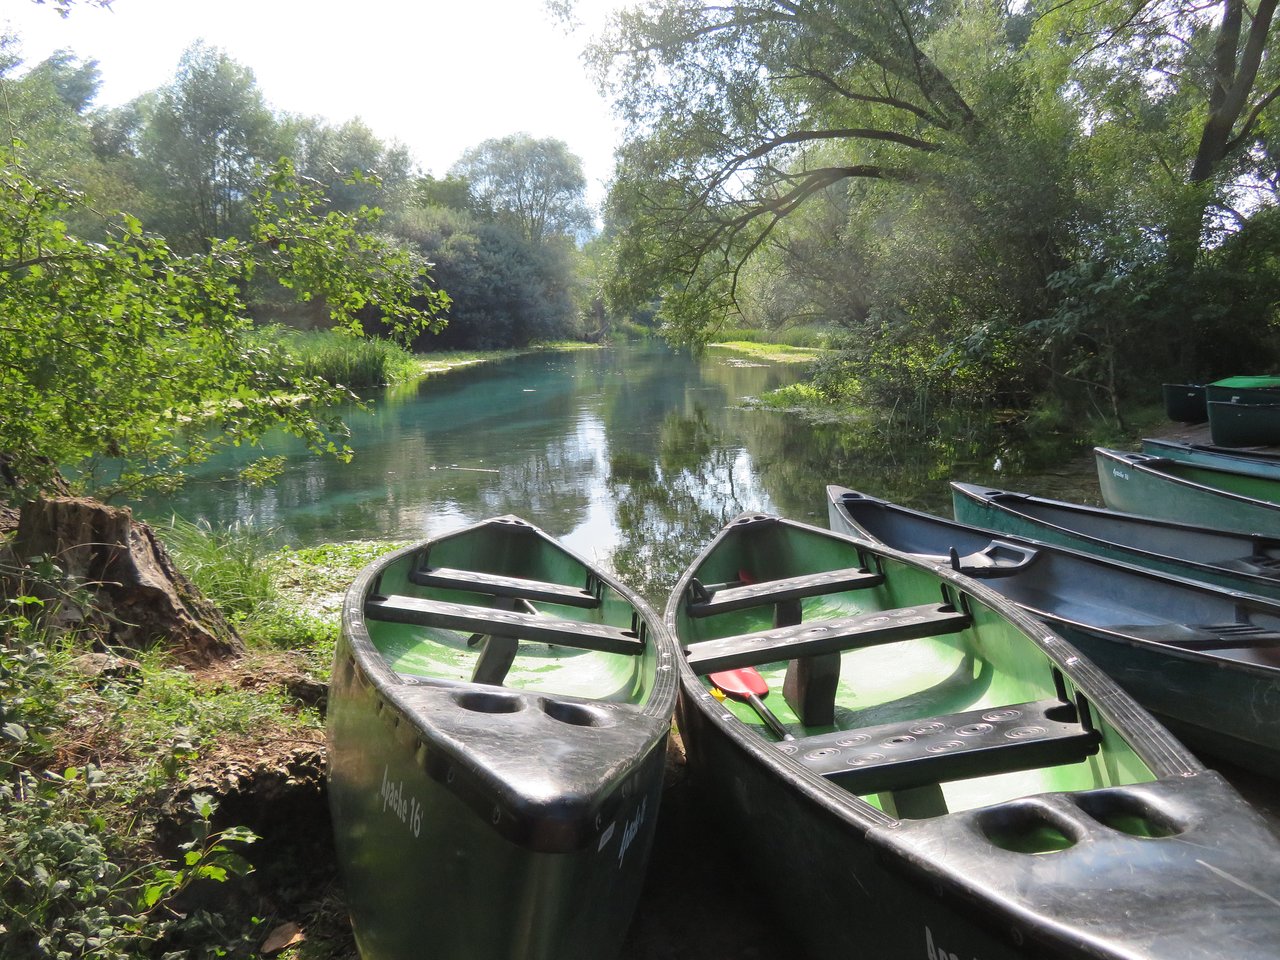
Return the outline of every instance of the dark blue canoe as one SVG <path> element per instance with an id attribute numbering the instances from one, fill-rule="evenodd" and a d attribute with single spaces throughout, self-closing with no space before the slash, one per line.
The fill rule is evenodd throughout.
<path id="1" fill-rule="evenodd" d="M 1280 603 L 1094 557 L 1074 550 L 950 521 L 835 486 L 828 488 L 830 527 L 951 566 L 976 578 L 1062 634 L 1192 746 L 1272 777 L 1280 777 Z"/>

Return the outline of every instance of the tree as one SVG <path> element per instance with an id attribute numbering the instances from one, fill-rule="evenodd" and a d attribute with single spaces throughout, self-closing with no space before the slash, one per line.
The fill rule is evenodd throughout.
<path id="1" fill-rule="evenodd" d="M 629 125 L 610 199 L 610 217 L 620 229 L 619 276 L 611 288 L 614 300 L 638 303 L 663 295 L 665 317 L 679 336 L 697 340 L 714 320 L 735 310 L 741 270 L 784 220 L 831 188 L 858 182 L 882 183 L 885 192 L 914 197 L 946 180 L 948 164 L 989 152 L 991 126 L 1017 84 L 989 82 L 1016 67 L 1018 48 L 1006 15 L 993 4 L 958 5 L 899 0 L 871 4 L 847 0 L 747 0 L 730 5 L 671 1 L 621 13 L 614 30 L 594 46 L 593 61 Z"/>
<path id="2" fill-rule="evenodd" d="M 405 215 L 394 224 L 397 234 L 412 244 L 421 256 L 433 264 L 433 276 L 451 292 L 450 325 L 428 344 L 420 340 L 418 346 L 424 349 L 488 349 L 527 345 L 531 342 L 576 334 L 576 313 L 573 300 L 573 265 L 564 244 L 533 244 L 502 223 L 486 222 L 464 211 L 434 205 Z"/>
<path id="3" fill-rule="evenodd" d="M 249 223 L 248 203 L 258 170 L 275 162 L 284 153 L 273 116 L 267 108 L 252 71 L 236 63 L 223 52 L 198 42 L 183 54 L 174 82 L 144 101 L 145 122 L 140 147 L 147 193 L 156 199 L 156 210 L 146 220 L 148 226 L 167 236 L 172 243 L 184 250 L 207 249 L 212 240 L 242 233 Z"/>
<path id="4" fill-rule="evenodd" d="M 535 138 L 520 132 L 503 138 L 488 140 L 466 152 L 450 171 L 451 176 L 468 180 L 474 200 L 494 218 L 510 226 L 532 244 L 541 245 L 554 239 L 589 229 L 591 217 L 584 200 L 586 184 L 580 160 L 560 140 Z"/>
<path id="5" fill-rule="evenodd" d="M 407 203 L 415 183 L 412 161 L 406 147 L 397 143 L 388 144 L 379 139 L 367 125 L 357 119 L 334 126 L 316 118 L 289 118 L 283 122 L 280 137 L 282 148 L 294 161 L 300 175 L 317 183 L 334 209 L 353 212 L 364 206 L 395 210 Z"/>
<path id="6" fill-rule="evenodd" d="M 103 457 L 125 464 L 113 487 L 134 489 L 175 480 L 186 465 L 201 460 L 221 445 L 251 443 L 276 424 L 305 439 L 312 447 L 341 454 L 343 429 L 329 408 L 346 393 L 302 375 L 285 355 L 246 337 L 252 326 L 240 292 L 257 272 L 270 274 L 301 298 L 320 297 L 338 324 L 358 329 L 360 313 L 373 308 L 406 337 L 439 324 L 435 312 L 447 300 L 423 286 L 423 268 L 368 229 L 377 215 L 324 212 L 322 197 L 284 165 L 259 180 L 250 195 L 252 226 L 245 239 L 210 240 L 208 252 L 181 253 L 128 215 L 102 244 L 86 241 L 66 232 L 66 220 L 87 202 L 84 196 L 60 183 L 33 181 L 11 150 L 0 155 L 0 459 L 28 492 L 49 487 L 63 467 L 84 475 Z"/>
<path id="7" fill-rule="evenodd" d="M 84 118 L 98 91 L 99 73 L 95 62 L 82 63 L 66 51 L 59 51 L 19 76 L 22 61 L 17 37 L 0 35 L 0 93 L 3 97 L 4 140 L 22 140 L 31 167 L 36 173 L 80 166 L 92 156 Z"/>
<path id="8" fill-rule="evenodd" d="M 1199 253 L 1220 244 L 1224 234 L 1239 229 L 1257 203 L 1275 203 L 1265 170 L 1274 165 L 1267 145 L 1268 115 L 1280 93 L 1280 73 L 1271 54 L 1276 0 L 1247 4 L 1242 0 L 1143 0 L 1137 3 L 1110 2 L 1085 4 L 1071 0 L 1048 11 L 1040 26 L 1047 43 L 1068 40 L 1076 52 L 1077 89 L 1093 122 L 1114 123 L 1121 119 L 1137 132 L 1140 118 L 1161 123 L 1167 134 L 1162 166 L 1152 165 L 1145 174 L 1170 184 L 1163 225 L 1171 271 L 1191 270 Z M 1259 199 L 1259 187 L 1272 195 Z"/>

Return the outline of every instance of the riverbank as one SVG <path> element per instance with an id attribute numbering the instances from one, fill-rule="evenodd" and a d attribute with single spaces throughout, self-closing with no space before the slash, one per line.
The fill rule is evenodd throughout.
<path id="1" fill-rule="evenodd" d="M 525 347 L 487 351 L 448 351 L 437 353 L 415 353 L 409 371 L 409 379 L 415 379 L 445 373 L 460 368 L 541 352 L 556 352 L 601 349 L 601 345 L 579 341 L 554 341 Z"/>

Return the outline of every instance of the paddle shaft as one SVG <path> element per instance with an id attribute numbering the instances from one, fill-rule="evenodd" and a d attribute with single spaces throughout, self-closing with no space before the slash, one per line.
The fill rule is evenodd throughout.
<path id="1" fill-rule="evenodd" d="M 785 727 L 773 712 L 766 706 L 761 698 L 754 694 L 748 694 L 745 701 L 750 705 L 770 729 L 783 740 L 795 740 L 794 736 L 787 731 Z"/>

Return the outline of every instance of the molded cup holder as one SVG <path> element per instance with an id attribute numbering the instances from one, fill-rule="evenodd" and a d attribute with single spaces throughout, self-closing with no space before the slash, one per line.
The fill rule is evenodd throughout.
<path id="1" fill-rule="evenodd" d="M 1102 791 L 1077 796 L 1075 800 L 1080 809 L 1097 821 L 1112 829 L 1139 838 L 1160 838 L 1174 836 L 1185 831 L 1185 826 L 1168 813 L 1158 809 L 1142 798 L 1129 793 L 1114 791 Z"/>
<path id="2" fill-rule="evenodd" d="M 1076 840 L 1068 831 L 1068 824 L 1057 822 L 1049 810 L 1030 804 L 1011 804 L 987 810 L 979 819 L 979 825 L 987 839 L 996 846 L 1012 852 L 1031 854 L 1045 854 L 1065 850 L 1074 845 Z"/>
<path id="3" fill-rule="evenodd" d="M 608 725 L 611 719 L 605 712 L 583 705 L 548 699 L 541 701 L 542 708 L 547 715 L 556 720 L 571 725 L 589 727 L 595 727 Z"/>
<path id="4" fill-rule="evenodd" d="M 483 691 L 471 691 L 455 695 L 454 699 L 457 704 L 464 709 L 484 713 L 494 714 L 518 712 L 524 708 L 524 703 L 520 698 L 505 694 Z"/>

